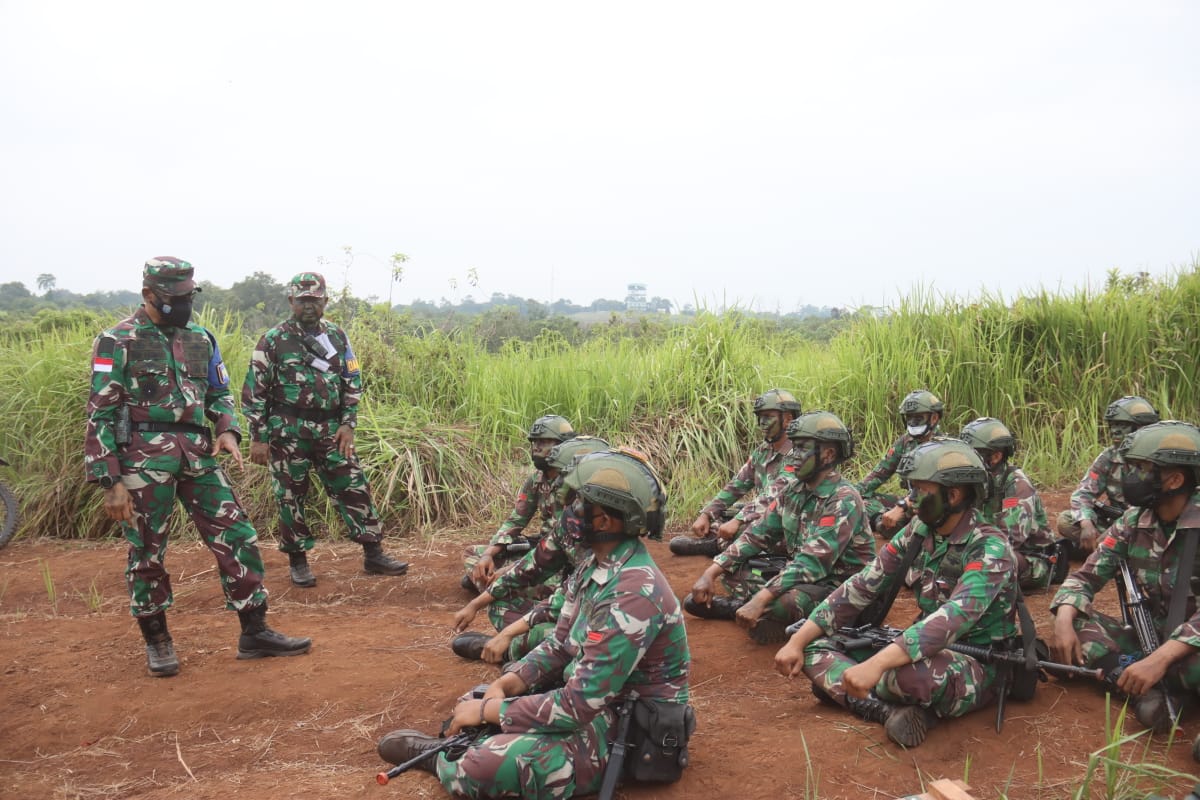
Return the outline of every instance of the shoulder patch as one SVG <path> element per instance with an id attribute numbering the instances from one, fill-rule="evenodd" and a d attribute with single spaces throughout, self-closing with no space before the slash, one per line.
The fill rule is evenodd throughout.
<path id="1" fill-rule="evenodd" d="M 819 519 L 818 525 L 824 527 L 832 526 L 835 522 L 837 518 L 833 515 L 827 515 L 829 516 L 824 516 Z"/>
<path id="2" fill-rule="evenodd" d="M 598 631 L 589 631 L 586 638 L 590 642 L 596 643 L 603 639 L 603 634 Z"/>
<path id="3" fill-rule="evenodd" d="M 1116 537 L 1111 535 L 1105 537 L 1101 544 L 1104 547 L 1110 549 L 1114 548 L 1117 543 Z"/>
<path id="4" fill-rule="evenodd" d="M 1008 509 L 1013 508 L 1019 505 L 1019 498 L 1013 497 L 1003 499 L 1003 508 Z"/>
<path id="5" fill-rule="evenodd" d="M 964 572 L 969 571 L 977 571 L 982 570 L 983 566 L 983 561 L 974 561 L 972 562 L 968 562 L 964 567 Z"/>

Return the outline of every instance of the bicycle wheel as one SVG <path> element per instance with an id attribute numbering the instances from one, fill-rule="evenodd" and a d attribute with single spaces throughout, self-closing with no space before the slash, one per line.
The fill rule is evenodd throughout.
<path id="1" fill-rule="evenodd" d="M 18 523 L 18 504 L 15 495 L 5 484 L 0 483 L 0 548 L 4 547 L 11 539 L 15 533 Z"/>

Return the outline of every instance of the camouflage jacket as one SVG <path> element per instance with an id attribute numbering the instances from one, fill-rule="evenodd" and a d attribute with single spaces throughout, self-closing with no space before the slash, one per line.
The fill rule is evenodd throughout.
<path id="1" fill-rule="evenodd" d="M 116 442 L 116 420 L 122 407 L 127 407 L 131 423 L 171 423 L 191 425 L 208 430 L 206 419 L 213 423 L 213 437 L 230 431 L 241 438 L 228 383 L 228 375 L 215 339 L 201 325 L 189 324 L 186 328 L 158 327 L 152 322 L 143 307 L 131 316 L 97 336 L 93 344 L 91 391 L 86 410 L 85 471 L 90 483 L 105 475 L 120 477 L 122 464 L 132 468 L 178 472 L 181 460 L 191 469 L 209 469 L 216 465 L 207 433 L 132 432 L 129 444 L 119 448 Z"/>
<path id="2" fill-rule="evenodd" d="M 1070 497 L 1070 503 L 1076 522 L 1088 519 L 1098 523 L 1095 506 L 1103 494 L 1106 503 L 1121 511 L 1128 507 L 1123 494 L 1122 481 L 1126 466 L 1123 458 L 1115 447 L 1108 447 L 1099 454 Z"/>
<path id="3" fill-rule="evenodd" d="M 781 451 L 775 451 L 770 443 L 762 442 L 751 453 L 744 465 L 700 512 L 708 514 L 712 520 L 720 520 L 728 508 L 751 491 L 761 493 L 781 476 L 783 467 L 791 450 L 790 439 Z M 764 504 L 746 503 L 735 517 L 744 523 L 751 523 L 758 519 L 765 508 Z"/>
<path id="4" fill-rule="evenodd" d="M 855 486 L 864 498 L 874 494 L 876 490 L 890 479 L 895 473 L 903 456 L 919 447 L 923 442 L 905 432 L 894 442 L 885 455 L 871 471 Z"/>
<path id="5" fill-rule="evenodd" d="M 530 523 L 535 513 L 539 513 L 541 518 L 539 536 L 543 538 L 549 535 L 554 528 L 558 510 L 556 506 L 556 493 L 553 481 L 546 477 L 540 470 L 533 473 L 526 479 L 518 493 L 514 509 L 492 537 L 490 544 L 495 546 L 512 544 L 516 538 Z"/>
<path id="6" fill-rule="evenodd" d="M 557 514 L 558 524 L 551 526 L 550 531 L 539 539 L 536 546 L 522 557 L 511 569 L 501 573 L 487 589 L 496 600 L 505 599 L 522 588 L 544 583 L 555 576 L 569 574 L 590 555 L 590 550 L 583 545 L 579 519 L 567 509 Z"/>
<path id="7" fill-rule="evenodd" d="M 714 561 L 727 571 L 735 571 L 750 558 L 773 551 L 772 544 L 782 539 L 792 561 L 765 585 L 776 597 L 800 584 L 841 583 L 860 569 L 875 556 L 874 540 L 860 495 L 837 471 L 833 471 L 815 488 L 809 489 L 800 481 L 789 477 L 787 484 L 773 499 L 764 516 L 732 542 Z"/>
<path id="8" fill-rule="evenodd" d="M 1147 598 L 1150 610 L 1161 638 L 1167 636 L 1195 648 L 1200 648 L 1200 619 L 1194 599 L 1189 599 L 1187 608 L 1188 618 L 1174 631 L 1164 631 L 1172 590 L 1178 578 L 1182 531 L 1200 529 L 1200 492 L 1195 492 L 1176 523 L 1174 531 L 1169 535 L 1157 521 L 1153 510 L 1134 507 L 1129 509 L 1109 528 L 1093 553 L 1079 569 L 1069 575 L 1053 598 L 1051 612 L 1061 605 L 1071 605 L 1078 609 L 1081 615 L 1092 616 L 1094 595 L 1111 579 L 1120 581 L 1120 561 L 1126 558 L 1138 584 Z M 1194 565 L 1182 565 L 1183 575 L 1189 578 L 1196 574 Z"/>
<path id="9" fill-rule="evenodd" d="M 868 566 L 845 582 L 814 610 L 810 617 L 828 633 L 840 627 L 854 624 L 858 615 L 878 594 L 886 591 L 902 565 L 905 551 L 914 535 L 923 537 L 921 548 L 903 581 L 913 588 L 922 617 L 906 629 L 896 641 L 914 661 L 934 655 L 957 641 L 983 646 L 1016 636 L 1016 559 L 1007 538 L 993 526 L 980 522 L 973 510 L 965 514 L 953 531 L 945 536 L 937 535 L 916 518 L 899 531 Z"/>
<path id="10" fill-rule="evenodd" d="M 319 439 L 329 435 L 341 424 L 357 425 L 357 408 L 362 392 L 360 367 L 345 332 L 334 324 L 321 319 L 316 335 L 325 334 L 334 352 L 328 356 L 318 343 L 306 344 L 306 335 L 298 321 L 290 319 L 266 332 L 259 340 L 251 357 L 242 391 L 242 404 L 252 441 L 266 442 L 273 438 Z"/>
<path id="11" fill-rule="evenodd" d="M 1038 492 L 1024 472 L 1018 467 L 1007 468 L 1000 481 L 992 477 L 992 495 L 984 506 L 979 509 L 980 519 L 985 522 L 994 525 L 1007 535 L 1014 549 L 1019 550 L 1029 547 L 1038 547 L 1054 544 L 1054 537 L 1050 530 L 1047 514 Z"/>
<path id="12" fill-rule="evenodd" d="M 553 635 L 518 662 L 513 671 L 528 685 L 535 685 L 552 676 L 564 679 L 566 684 L 557 690 L 505 700 L 500 707 L 503 732 L 562 732 L 578 729 L 618 703 L 632 689 L 641 697 L 685 704 L 689 699 L 690 654 L 681 610 L 670 585 L 639 538 L 631 538 L 620 543 L 604 560 L 591 555 L 569 580 L 565 604 Z"/>

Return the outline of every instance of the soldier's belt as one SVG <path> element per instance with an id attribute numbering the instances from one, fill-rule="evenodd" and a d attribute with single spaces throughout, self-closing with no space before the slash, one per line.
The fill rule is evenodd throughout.
<path id="1" fill-rule="evenodd" d="M 132 424 L 132 431 L 144 433 L 191 433 L 211 438 L 210 429 L 206 426 L 184 423 L 154 422 L 136 422 Z"/>
<path id="2" fill-rule="evenodd" d="M 324 422 L 340 419 L 341 415 L 341 409 L 308 409 L 286 404 L 272 404 L 271 409 L 272 413 L 279 413 L 312 422 Z"/>

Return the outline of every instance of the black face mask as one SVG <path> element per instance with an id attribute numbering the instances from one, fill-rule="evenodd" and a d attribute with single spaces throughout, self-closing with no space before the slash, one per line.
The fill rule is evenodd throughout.
<path id="1" fill-rule="evenodd" d="M 578 519 L 579 529 L 584 545 L 590 549 L 597 544 L 614 541 L 618 541 L 624 538 L 624 533 L 604 532 L 597 532 L 593 525 L 594 508 L 592 504 L 579 498 L 572 506 L 572 513 Z"/>
<path id="2" fill-rule="evenodd" d="M 193 306 L 193 300 L 191 296 L 169 298 L 165 301 L 156 294 L 154 307 L 162 317 L 161 325 L 183 328 L 190 322 Z"/>
<path id="3" fill-rule="evenodd" d="M 1162 486 L 1161 476 L 1157 468 L 1146 469 L 1129 465 L 1122 478 L 1122 490 L 1126 500 L 1131 506 L 1151 507 L 1164 497 Z"/>
<path id="4" fill-rule="evenodd" d="M 545 472 L 550 468 L 547 456 L 538 455 L 531 455 L 531 461 L 534 467 L 540 471 Z"/>
<path id="5" fill-rule="evenodd" d="M 916 506 L 916 514 L 919 520 L 935 531 L 952 515 L 965 509 L 965 503 L 954 506 L 949 503 L 949 490 L 943 486 L 935 493 L 920 497 Z"/>

